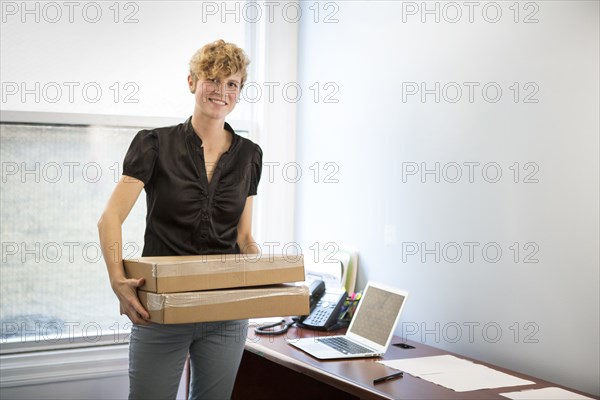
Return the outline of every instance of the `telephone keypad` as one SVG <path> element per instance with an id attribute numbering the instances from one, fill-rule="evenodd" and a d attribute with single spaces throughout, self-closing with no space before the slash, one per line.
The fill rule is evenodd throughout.
<path id="1" fill-rule="evenodd" d="M 323 297 L 319 299 L 312 313 L 302 322 L 305 326 L 320 327 L 326 328 L 325 327 L 332 324 L 332 321 L 329 321 L 330 319 L 335 320 L 339 312 L 339 309 L 346 296 L 345 291 L 340 293 L 325 293 Z M 338 311 L 336 314 L 336 308 Z"/>

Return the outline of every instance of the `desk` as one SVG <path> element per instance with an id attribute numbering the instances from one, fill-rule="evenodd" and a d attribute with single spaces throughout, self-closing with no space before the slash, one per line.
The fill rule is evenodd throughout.
<path id="1" fill-rule="evenodd" d="M 272 337 L 255 335 L 251 328 L 248 334 L 248 339 L 238 374 L 232 398 L 236 400 L 267 399 L 325 399 L 329 400 L 344 399 L 507 399 L 498 393 L 552 386 L 562 387 L 539 379 L 475 360 L 479 363 L 524 379 L 534 381 L 536 385 L 531 385 L 463 392 L 457 392 L 412 376 L 406 373 L 403 378 L 391 380 L 374 386 L 373 379 L 391 374 L 397 371 L 376 362 L 381 359 L 398 359 L 453 354 L 430 346 L 394 337 L 392 343 L 404 342 L 416 347 L 412 349 L 402 349 L 392 345 L 382 358 L 319 361 L 300 350 L 286 343 L 286 339 L 321 336 L 328 334 L 343 334 L 343 332 L 326 333 L 307 330 L 293 327 L 284 335 Z M 590 395 L 563 387 L 569 390 L 588 396 Z M 465 359 L 469 358 L 454 354 Z"/>

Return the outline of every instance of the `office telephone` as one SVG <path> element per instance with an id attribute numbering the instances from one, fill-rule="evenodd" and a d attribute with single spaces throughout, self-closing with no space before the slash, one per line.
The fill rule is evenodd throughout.
<path id="1" fill-rule="evenodd" d="M 309 306 L 310 312 L 309 316 L 294 317 L 290 323 L 284 319 L 276 322 L 263 324 L 254 328 L 255 333 L 259 335 L 278 335 L 286 333 L 291 325 L 295 324 L 300 327 L 308 329 L 319 330 L 330 330 L 347 327 L 349 324 L 357 304 L 360 296 L 351 299 L 347 297 L 346 291 L 342 288 L 326 290 L 325 283 L 321 280 L 314 280 L 309 287 Z"/>
<path id="2" fill-rule="evenodd" d="M 310 315 L 300 318 L 296 325 L 304 328 L 318 330 L 329 330 L 337 326 L 339 317 L 347 297 L 347 292 L 343 289 L 330 289 L 326 290 L 325 283 L 321 280 L 314 280 L 309 287 L 310 297 Z"/>

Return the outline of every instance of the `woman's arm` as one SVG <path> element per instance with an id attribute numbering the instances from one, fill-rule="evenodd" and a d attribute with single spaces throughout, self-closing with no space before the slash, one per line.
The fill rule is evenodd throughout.
<path id="1" fill-rule="evenodd" d="M 255 241 L 252 235 L 252 213 L 253 197 L 251 196 L 246 199 L 244 208 L 237 229 L 238 233 L 237 242 L 242 254 L 258 254 L 260 249 L 258 245 Z"/>
<path id="2" fill-rule="evenodd" d="M 99 238 L 104 259 L 107 267 L 111 285 L 120 302 L 121 314 L 126 314 L 133 323 L 140 324 L 147 324 L 146 320 L 151 319 L 148 313 L 142 306 L 137 296 L 136 288 L 144 284 L 143 278 L 139 279 L 126 279 L 122 259 L 122 225 L 136 202 L 144 186 L 143 182 L 137 179 L 123 175 L 114 190 L 101 217 L 98 222 Z"/>

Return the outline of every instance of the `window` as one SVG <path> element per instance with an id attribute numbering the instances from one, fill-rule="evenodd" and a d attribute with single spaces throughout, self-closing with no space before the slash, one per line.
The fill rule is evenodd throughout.
<path id="1" fill-rule="evenodd" d="M 105 264 L 101 254 L 96 224 L 109 197 L 122 172 L 122 160 L 133 137 L 143 127 L 131 127 L 0 123 L 0 156 L 2 168 L 0 205 L 1 209 L 0 230 L 2 265 L 0 269 L 0 334 L 4 352 L 10 351 L 4 344 L 11 344 L 13 350 L 34 347 L 53 348 L 71 344 L 81 345 L 123 343 L 131 326 L 127 317 L 119 315 L 119 304 L 110 287 Z M 146 208 L 144 191 L 138 200 L 123 226 L 123 257 L 128 258 L 140 256 L 142 251 Z M 157 126 L 171 125 L 174 121 L 155 122 Z M 238 130 L 239 135 L 248 136 L 248 132 Z"/>
<path id="2" fill-rule="evenodd" d="M 1 214 L 0 227 L 2 254 L 0 309 L 0 330 L 3 342 L 23 342 L 49 345 L 82 337 L 90 344 L 99 341 L 103 335 L 116 335 L 129 329 L 128 319 L 119 315 L 119 304 L 110 287 L 98 240 L 96 223 L 121 173 L 123 157 L 132 138 L 139 129 L 129 128 L 86 126 L 6 124 L 0 124 L 1 135 L 2 187 L 0 199 Z M 130 257 L 139 256 L 142 250 L 145 209 L 143 192 L 123 227 L 124 256 Z"/>

